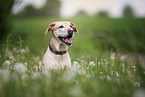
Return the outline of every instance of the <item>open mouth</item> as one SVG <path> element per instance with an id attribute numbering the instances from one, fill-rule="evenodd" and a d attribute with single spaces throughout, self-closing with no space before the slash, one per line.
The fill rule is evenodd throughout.
<path id="1" fill-rule="evenodd" d="M 70 46 L 72 44 L 72 40 L 71 40 L 73 36 L 74 35 L 69 35 L 66 37 L 62 37 L 60 36 L 58 37 L 60 41 L 61 41 L 67 45 L 68 46 Z"/>

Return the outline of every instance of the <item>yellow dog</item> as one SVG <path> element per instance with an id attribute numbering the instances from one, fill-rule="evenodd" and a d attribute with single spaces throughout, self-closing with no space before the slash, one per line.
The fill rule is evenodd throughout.
<path id="1" fill-rule="evenodd" d="M 52 37 L 50 43 L 46 52 L 43 58 L 42 64 L 39 67 L 40 70 L 48 70 L 46 71 L 53 69 L 57 69 L 66 67 L 67 68 L 71 67 L 71 62 L 70 57 L 68 51 L 67 52 L 68 47 L 72 45 L 72 40 L 71 40 L 74 36 L 74 32 L 77 32 L 78 34 L 78 31 L 74 23 L 70 22 L 66 22 L 67 21 L 63 22 L 54 22 L 50 24 L 49 25 L 46 31 L 45 30 L 45 35 L 47 35 L 47 32 L 52 31 Z"/>

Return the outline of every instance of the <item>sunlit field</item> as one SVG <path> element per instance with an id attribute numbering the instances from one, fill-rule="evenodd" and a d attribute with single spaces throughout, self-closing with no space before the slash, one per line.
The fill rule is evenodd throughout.
<path id="1" fill-rule="evenodd" d="M 144 57 L 145 51 L 145 19 L 131 19 L 127 18 L 121 19 L 115 19 L 91 17 L 76 17 L 71 19 L 49 18 L 39 18 L 15 19 L 12 21 L 13 27 L 10 34 L 8 34 L 7 40 L 4 44 L 0 44 L 0 97 L 144 97 L 145 93 L 145 69 L 144 71 L 145 65 Z M 48 72 L 43 71 L 39 71 L 38 67 L 42 60 L 44 54 L 49 44 L 51 37 L 51 33 L 50 31 L 46 37 L 44 33 L 49 23 L 53 22 L 55 21 L 70 21 L 76 24 L 79 34 L 75 33 L 72 46 L 68 49 L 71 57 L 72 63 L 72 68 L 66 69 L 52 70 Z"/>

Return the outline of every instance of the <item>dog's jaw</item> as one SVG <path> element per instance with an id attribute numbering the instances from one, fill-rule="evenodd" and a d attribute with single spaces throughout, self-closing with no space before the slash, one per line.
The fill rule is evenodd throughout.
<path id="1" fill-rule="evenodd" d="M 71 46 L 72 44 L 72 39 L 74 36 L 74 32 L 70 33 L 67 32 L 69 31 L 65 31 L 65 33 L 64 34 L 60 34 L 60 32 L 58 30 L 53 32 L 54 37 L 55 37 L 63 44 L 67 46 Z"/>
<path id="2" fill-rule="evenodd" d="M 50 43 L 55 50 L 60 51 L 67 51 L 68 47 L 67 45 L 61 42 L 58 38 L 53 35 L 52 36 Z"/>
<path id="3" fill-rule="evenodd" d="M 68 46 L 71 46 L 72 44 L 72 39 L 74 35 L 75 34 L 70 34 L 72 35 L 67 35 L 66 37 L 58 36 L 58 39 L 64 44 Z"/>

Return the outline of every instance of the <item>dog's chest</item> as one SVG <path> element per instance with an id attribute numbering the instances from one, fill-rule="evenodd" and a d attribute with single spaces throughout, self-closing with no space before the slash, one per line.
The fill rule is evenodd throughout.
<path id="1" fill-rule="evenodd" d="M 63 64 L 65 61 L 70 60 L 69 57 L 68 53 L 67 53 L 63 55 L 58 55 L 54 54 L 50 51 L 47 51 L 44 56 L 45 61 L 49 62 L 47 63 L 52 63 L 57 64 L 55 63 L 59 64 Z"/>
<path id="2" fill-rule="evenodd" d="M 63 56 L 57 55 L 56 54 L 55 59 L 59 64 L 62 64 L 63 58 L 64 60 Z"/>
<path id="3" fill-rule="evenodd" d="M 54 54 L 49 50 L 48 49 L 43 58 L 43 62 L 45 67 L 45 69 L 50 69 L 48 68 L 52 69 L 56 69 L 62 67 L 62 68 L 65 67 L 71 67 L 71 63 L 70 58 L 68 52 L 66 54 L 62 55 L 56 55 Z"/>

